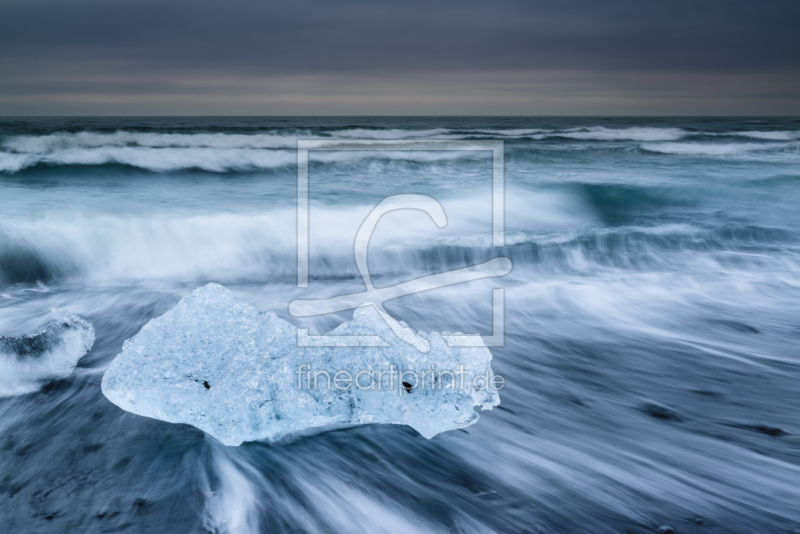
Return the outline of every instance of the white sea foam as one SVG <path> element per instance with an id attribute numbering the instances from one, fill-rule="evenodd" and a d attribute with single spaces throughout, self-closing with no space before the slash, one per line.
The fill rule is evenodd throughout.
<path id="1" fill-rule="evenodd" d="M 612 141 L 663 141 L 678 140 L 691 134 L 687 131 L 679 128 L 636 127 L 622 128 L 609 128 L 601 126 L 593 127 L 579 127 L 564 129 L 541 129 L 537 128 L 529 129 L 482 129 L 454 130 L 443 128 L 420 130 L 388 129 L 384 130 L 376 130 L 363 128 L 333 132 L 332 137 L 371 139 L 445 138 L 456 139 L 476 136 L 488 136 L 510 138 L 524 138 L 543 139 L 555 137 L 560 137 L 581 140 Z"/>
<path id="2" fill-rule="evenodd" d="M 586 128 L 575 128 L 558 131 L 553 131 L 539 134 L 539 138 L 555 137 L 554 136 L 580 140 L 617 141 L 672 141 L 680 139 L 688 135 L 688 131 L 678 128 L 633 127 L 627 128 L 609 128 L 599 126 Z"/>
<path id="3" fill-rule="evenodd" d="M 372 139 L 381 140 L 404 139 L 415 139 L 437 137 L 448 134 L 452 134 L 451 130 L 444 128 L 427 129 L 421 130 L 397 129 L 380 129 L 354 128 L 331 133 L 333 138 L 357 139 Z"/>
<path id="4" fill-rule="evenodd" d="M 0 152 L 0 172 L 13 173 L 17 172 L 25 168 L 35 165 L 37 162 L 37 157 L 26 154 L 21 154 Z"/>
<path id="5" fill-rule="evenodd" d="M 800 139 L 800 132 L 796 131 L 747 131 L 743 132 L 737 132 L 735 135 L 756 139 L 782 141 L 789 141 L 797 139 Z"/>
<path id="6" fill-rule="evenodd" d="M 789 143 L 777 144 L 741 143 L 717 143 L 713 144 L 709 143 L 646 143 L 641 146 L 642 150 L 667 154 L 697 156 L 736 156 L 745 155 L 749 153 L 758 152 L 774 151 L 777 149 L 784 149 L 793 145 Z"/>
<path id="7" fill-rule="evenodd" d="M 190 169 L 198 169 L 210 172 L 251 171 L 274 169 L 296 164 L 297 156 L 294 150 L 267 148 L 234 147 L 175 146 L 154 147 L 150 146 L 127 146 L 110 144 L 101 146 L 72 146 L 61 148 L 53 146 L 46 150 L 37 145 L 32 152 L 0 152 L 0 172 L 13 173 L 39 164 L 54 165 L 94 165 L 117 164 L 140 168 L 155 172 L 169 172 Z M 485 153 L 469 151 L 422 152 L 377 151 L 345 152 L 313 153 L 312 160 L 338 162 L 356 161 L 366 157 L 423 162 L 459 159 L 486 158 Z M 236 145 L 232 140 L 225 140 L 231 142 L 219 144 Z"/>
<path id="8" fill-rule="evenodd" d="M 293 151 L 248 149 L 242 148 L 227 149 L 215 148 L 151 148 L 127 146 L 104 146 L 97 148 L 73 148 L 59 149 L 43 153 L 0 153 L 0 170 L 7 172 L 15 172 L 38 164 L 57 165 L 93 165 L 116 164 L 128 165 L 156 172 L 167 172 L 185 169 L 200 169 L 211 172 L 223 172 L 233 170 L 242 171 L 282 167 L 296 162 L 296 156 Z"/>
<path id="9" fill-rule="evenodd" d="M 502 136 L 513 137 L 517 136 L 522 137 L 534 135 L 544 132 L 545 130 L 535 128 L 537 129 L 478 129 L 474 131 L 481 134 L 496 136 Z"/>
<path id="10" fill-rule="evenodd" d="M 223 448 L 215 447 L 213 466 L 216 477 L 219 481 L 218 487 L 212 489 L 208 480 L 203 480 L 203 491 L 207 495 L 203 515 L 203 525 L 208 531 L 223 534 L 254 534 L 260 532 L 259 512 L 262 507 L 257 487 L 266 485 L 263 475 L 232 452 Z"/>
<path id="11" fill-rule="evenodd" d="M 41 154 L 76 148 L 122 147 L 133 146 L 156 148 L 176 147 L 273 149 L 278 148 L 295 148 L 298 134 L 290 135 L 268 134 L 240 134 L 206 133 L 183 134 L 169 133 L 151 133 L 120 131 L 112 133 L 101 133 L 87 131 L 74 133 L 57 133 L 41 136 L 16 136 L 7 138 L 1 145 L 7 150 L 24 153 Z"/>

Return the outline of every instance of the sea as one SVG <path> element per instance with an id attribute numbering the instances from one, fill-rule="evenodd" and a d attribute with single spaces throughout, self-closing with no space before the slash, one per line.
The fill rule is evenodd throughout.
<path id="1" fill-rule="evenodd" d="M 0 337 L 36 332 L 56 308 L 80 315 L 94 325 L 96 341 L 71 374 L 60 379 L 25 371 L 22 355 L 0 354 L 0 531 L 4 533 L 484 533 L 800 533 L 800 118 L 398 117 L 0 117 Z M 326 298 L 366 289 L 353 252 L 359 226 L 382 199 L 399 194 L 429 195 L 443 207 L 448 223 L 441 228 L 420 210 L 397 210 L 382 216 L 369 241 L 368 270 L 376 288 L 508 257 L 511 273 L 408 295 L 385 302 L 387 312 L 419 331 L 494 335 L 493 294 L 504 289 L 503 343 L 491 347 L 493 372 L 505 378 L 499 404 L 471 426 L 426 439 L 406 425 L 367 425 L 229 448 L 194 427 L 133 415 L 110 403 L 101 392 L 102 376 L 125 342 L 195 289 L 216 282 L 256 307 L 320 335 L 351 319 L 353 310 L 300 319 L 287 312 L 294 299 Z M 396 140 L 501 141 L 503 240 L 493 240 L 495 214 L 492 153 L 485 150 L 313 150 L 308 153 L 308 287 L 298 287 L 298 140 L 352 140 L 356 145 Z"/>

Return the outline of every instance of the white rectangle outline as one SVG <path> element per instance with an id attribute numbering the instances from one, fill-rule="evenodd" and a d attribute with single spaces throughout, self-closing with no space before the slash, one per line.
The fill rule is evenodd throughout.
<path id="1" fill-rule="evenodd" d="M 338 151 L 490 151 L 492 155 L 492 247 L 504 247 L 504 208 L 505 204 L 504 191 L 504 141 L 500 140 L 473 141 L 457 140 L 344 140 L 322 139 L 297 139 L 297 232 L 298 260 L 297 264 L 298 288 L 308 288 L 309 236 L 309 150 Z M 493 290 L 493 334 L 489 336 L 482 336 L 485 346 L 504 346 L 504 289 L 498 288 Z M 299 329 L 303 332 L 298 331 L 298 341 L 303 340 L 302 346 L 326 346 L 322 340 L 325 336 L 309 336 L 306 329 Z M 474 346 L 474 336 L 463 335 L 461 336 L 444 336 L 450 346 Z"/>

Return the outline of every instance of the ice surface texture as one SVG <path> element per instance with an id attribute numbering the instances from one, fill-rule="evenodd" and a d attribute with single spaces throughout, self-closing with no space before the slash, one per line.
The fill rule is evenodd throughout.
<path id="1" fill-rule="evenodd" d="M 46 323 L 36 331 L 19 337 L 0 337 L 0 396 L 22 394 L 37 390 L 43 380 L 62 378 L 71 374 L 81 357 L 86 354 L 93 344 L 95 339 L 94 329 L 91 323 L 79 316 L 63 310 L 54 310 Z"/>
<path id="2" fill-rule="evenodd" d="M 422 334 L 431 344 L 431 352 L 423 353 L 398 338 L 375 307 L 367 306 L 355 310 L 353 321 L 341 324 L 329 336 L 379 335 L 388 345 L 383 347 L 298 347 L 297 329 L 271 312 L 260 313 L 221 285 L 209 284 L 184 297 L 174 309 L 148 323 L 135 337 L 127 341 L 104 375 L 102 389 L 108 400 L 133 413 L 175 423 L 187 423 L 205 431 L 227 445 L 238 445 L 245 441 L 275 440 L 290 434 L 369 423 L 407 424 L 428 438 L 445 431 L 472 425 L 480 418 L 473 406 L 490 409 L 500 403 L 496 389 L 485 387 L 485 378 L 492 379 L 491 354 L 478 338 L 474 347 L 449 348 L 440 333 Z M 354 377 L 361 371 L 359 386 L 346 387 L 346 379 L 329 385 L 326 377 L 316 371 L 325 371 L 333 378 L 337 371 L 345 371 Z M 425 387 L 408 374 L 402 379 L 388 375 L 392 365 L 398 371 L 428 372 Z M 464 372 L 456 377 L 440 372 L 459 370 L 461 365 Z M 379 390 L 375 371 L 384 371 Z"/>

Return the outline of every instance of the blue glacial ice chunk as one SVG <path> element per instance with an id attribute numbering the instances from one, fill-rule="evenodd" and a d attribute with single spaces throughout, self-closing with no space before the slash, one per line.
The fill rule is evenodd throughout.
<path id="1" fill-rule="evenodd" d="M 5 396 L 22 394 L 37 390 L 43 381 L 62 378 L 71 374 L 81 357 L 85 355 L 94 343 L 95 335 L 92 324 L 80 316 L 58 309 L 53 311 L 48 321 L 34 332 L 17 337 L 0 337 L 0 396 Z"/>
<path id="2" fill-rule="evenodd" d="M 425 437 L 474 424 L 480 418 L 473 408 L 489 409 L 499 404 L 499 394 L 492 386 L 491 354 L 478 337 L 472 347 L 449 347 L 439 333 L 421 334 L 432 346 L 426 354 L 398 338 L 378 310 L 369 305 L 356 310 L 352 321 L 341 324 L 328 336 L 380 336 L 385 347 L 300 347 L 297 329 L 271 312 L 261 313 L 220 285 L 209 284 L 184 297 L 174 309 L 147 323 L 135 337 L 125 343 L 122 351 L 111 363 L 102 380 L 102 391 L 110 401 L 129 412 L 173 423 L 186 423 L 205 431 L 227 445 L 238 445 L 245 441 L 273 441 L 292 434 L 363 424 L 378 423 L 410 425 Z M 406 370 L 418 373 L 416 381 L 413 374 L 398 375 Z M 348 383 L 347 374 L 359 383 Z"/>

